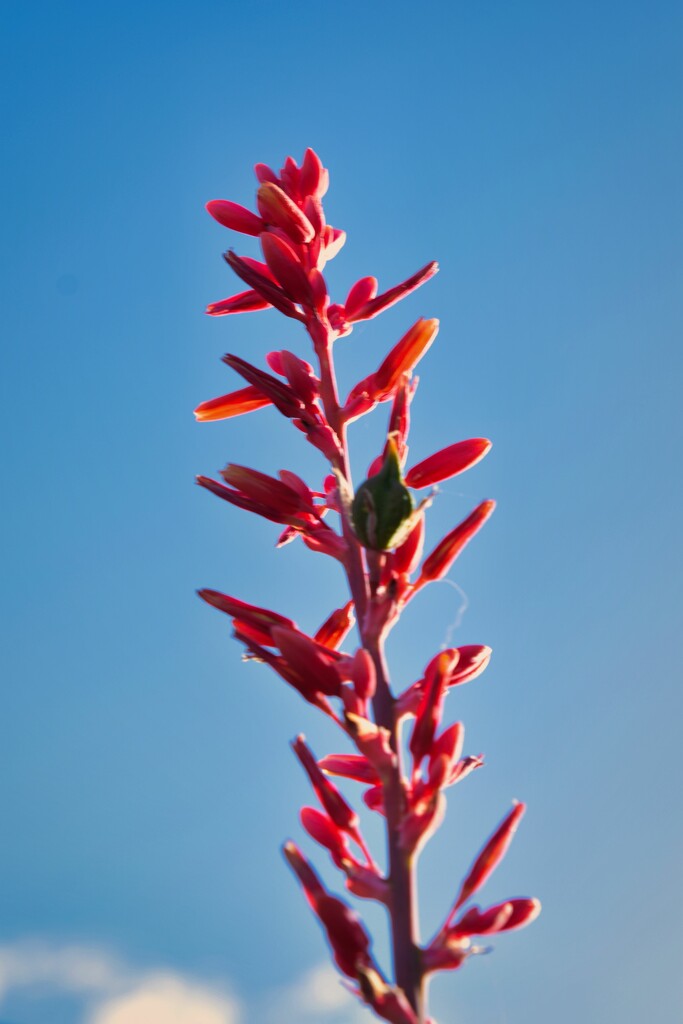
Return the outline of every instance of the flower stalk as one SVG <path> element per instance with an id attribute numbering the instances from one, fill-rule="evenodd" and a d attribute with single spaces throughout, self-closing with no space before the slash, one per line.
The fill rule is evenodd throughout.
<path id="1" fill-rule="evenodd" d="M 398 1024 L 434 1024 L 427 1007 L 426 980 L 433 971 L 456 969 L 480 949 L 471 939 L 523 927 L 539 914 L 539 901 L 520 897 L 482 910 L 469 904 L 505 854 L 525 807 L 516 803 L 475 859 L 438 934 L 426 945 L 420 945 L 416 867 L 421 848 L 442 821 L 447 790 L 484 764 L 480 755 L 463 755 L 463 723 L 443 724 L 448 694 L 486 669 L 491 649 L 475 644 L 439 652 L 429 662 L 422 677 L 400 693 L 392 691 L 384 644 L 406 605 L 425 585 L 444 576 L 493 511 L 494 502 L 484 501 L 422 560 L 426 512 L 434 492 L 416 505 L 410 490 L 423 490 L 473 467 L 491 448 L 485 437 L 455 442 L 405 470 L 411 401 L 418 381 L 412 372 L 436 339 L 439 321 L 420 318 L 391 349 L 375 373 L 359 381 L 342 402 L 335 377 L 334 346 L 361 321 L 372 319 L 428 281 L 439 269 L 433 261 L 402 283 L 380 292 L 376 277 L 359 278 L 343 304 L 332 303 L 322 269 L 343 247 L 346 233 L 326 223 L 322 202 L 330 178 L 318 156 L 309 148 L 300 166 L 289 156 L 279 173 L 258 163 L 257 213 L 228 200 L 212 200 L 206 210 L 224 227 L 260 241 L 264 262 L 228 251 L 225 262 L 250 289 L 209 305 L 207 312 L 215 317 L 272 308 L 302 323 L 313 347 L 314 366 L 292 351 L 270 352 L 267 370 L 232 354 L 223 360 L 248 385 L 200 405 L 195 412 L 199 421 L 230 419 L 271 405 L 307 438 L 327 464 L 326 474 L 316 487 L 286 469 L 275 476 L 231 462 L 221 472 L 222 482 L 200 475 L 198 484 L 230 504 L 281 525 L 280 546 L 298 538 L 312 551 L 332 557 L 341 565 L 350 594 L 346 604 L 332 610 L 313 637 L 303 633 L 291 618 L 214 590 L 200 590 L 200 597 L 230 618 L 248 659 L 266 663 L 303 698 L 333 720 L 345 736 L 350 751 L 316 758 L 301 735 L 292 744 L 320 806 L 301 810 L 303 830 L 328 852 L 353 897 L 382 902 L 389 916 L 393 963 L 390 977 L 375 960 L 370 936 L 352 907 L 327 891 L 303 853 L 289 840 L 284 847 L 285 856 L 328 940 L 334 961 L 359 999 L 381 1019 Z M 392 402 L 384 447 L 371 464 L 365 481 L 355 489 L 350 470 L 348 425 L 383 402 Z M 336 776 L 362 784 L 364 805 L 384 818 L 386 829 L 385 871 L 379 867 L 365 840 L 359 816 L 331 779 Z M 356 650 L 344 650 L 355 620 L 358 636 Z"/>

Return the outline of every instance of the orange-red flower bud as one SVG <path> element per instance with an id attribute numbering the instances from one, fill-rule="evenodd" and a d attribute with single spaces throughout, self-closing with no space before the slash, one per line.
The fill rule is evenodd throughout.
<path id="1" fill-rule="evenodd" d="M 516 803 L 489 839 L 474 862 L 465 879 L 453 908 L 453 914 L 477 891 L 483 886 L 505 855 L 515 833 L 519 822 L 526 809 L 524 803 Z"/>
<path id="2" fill-rule="evenodd" d="M 288 297 L 294 302 L 308 305 L 312 304 L 312 291 L 307 275 L 297 255 L 292 246 L 270 231 L 264 231 L 261 236 L 261 244 L 266 263 Z"/>
<path id="3" fill-rule="evenodd" d="M 207 315 L 218 316 L 263 310 L 271 307 L 271 303 L 252 289 L 210 304 L 206 308 Z"/>
<path id="4" fill-rule="evenodd" d="M 452 477 L 468 469 L 482 459 L 490 450 L 491 442 L 483 438 L 475 438 L 454 444 L 438 452 L 417 464 L 408 471 L 405 478 L 408 486 L 419 489 L 433 485 Z"/>
<path id="5" fill-rule="evenodd" d="M 226 227 L 247 235 L 257 236 L 264 230 L 266 225 L 262 219 L 241 205 L 225 200 L 213 200 L 206 203 L 206 208 L 209 213 L 217 222 Z"/>
<path id="6" fill-rule="evenodd" d="M 449 533 L 437 546 L 424 562 L 417 582 L 418 586 L 424 583 L 440 579 L 447 573 L 455 560 L 467 544 L 492 514 L 495 507 L 495 501 L 488 500 L 483 502 L 462 522 Z"/>
<path id="7" fill-rule="evenodd" d="M 279 185 L 266 180 L 258 189 L 257 198 L 259 210 L 264 220 L 284 230 L 295 243 L 306 243 L 311 241 L 315 234 L 313 227 L 306 216 Z"/>
<path id="8" fill-rule="evenodd" d="M 272 404 L 271 399 L 262 393 L 254 385 L 202 403 L 193 411 L 197 420 L 203 422 L 221 420 L 241 415 Z"/>
<path id="9" fill-rule="evenodd" d="M 377 400 L 383 400 L 391 396 L 405 373 L 410 373 L 434 341 L 439 328 L 439 320 L 421 318 L 409 330 L 390 352 L 374 375 L 373 390 Z"/>

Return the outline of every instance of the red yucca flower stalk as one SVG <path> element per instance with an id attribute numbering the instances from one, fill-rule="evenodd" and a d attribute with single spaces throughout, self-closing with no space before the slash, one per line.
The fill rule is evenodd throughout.
<path id="1" fill-rule="evenodd" d="M 327 850 L 351 895 L 383 903 L 390 918 L 394 978 L 388 978 L 373 957 L 370 936 L 354 909 L 327 890 L 299 847 L 287 841 L 283 852 L 328 940 L 335 962 L 354 993 L 381 1018 L 394 1024 L 429 1024 L 425 981 L 433 971 L 458 969 L 470 956 L 484 950 L 472 940 L 525 926 L 540 913 L 536 899 L 516 898 L 483 909 L 471 903 L 505 854 L 526 807 L 516 802 L 474 859 L 436 935 L 424 945 L 419 941 L 415 870 L 418 853 L 444 816 L 445 791 L 483 764 L 481 756 L 463 755 L 463 723 L 442 723 L 448 692 L 483 672 L 492 652 L 481 644 L 439 651 L 428 663 L 423 676 L 401 693 L 392 692 L 384 651 L 386 638 L 406 605 L 423 586 L 442 578 L 494 510 L 494 501 L 483 501 L 423 558 L 424 518 L 431 495 L 415 506 L 411 490 L 428 488 L 470 468 L 488 452 L 491 443 L 482 437 L 453 443 L 404 471 L 411 400 L 418 380 L 412 373 L 437 336 L 438 320 L 419 319 L 392 348 L 374 372 L 357 383 L 343 401 L 337 391 L 332 344 L 412 292 L 438 271 L 432 262 L 401 283 L 381 292 L 374 276 L 356 281 L 343 304 L 331 303 L 322 270 L 344 245 L 345 232 L 327 225 L 321 201 L 328 187 L 328 172 L 310 148 L 299 165 L 289 156 L 279 174 L 258 163 L 257 213 L 227 200 L 212 200 L 206 208 L 220 225 L 260 240 L 263 262 L 228 251 L 225 261 L 249 289 L 209 305 L 208 314 L 219 316 L 272 308 L 301 323 L 312 342 L 314 365 L 289 350 L 269 353 L 267 370 L 232 354 L 223 359 L 241 378 L 240 388 L 198 406 L 197 420 L 228 419 L 272 405 L 316 447 L 329 466 L 320 483 L 310 486 L 290 470 L 281 470 L 276 477 L 231 462 L 221 473 L 222 481 L 200 476 L 197 483 L 227 502 L 281 525 L 280 545 L 300 537 L 307 548 L 338 560 L 347 580 L 351 600 L 331 613 L 312 637 L 288 617 L 213 590 L 200 590 L 200 597 L 233 620 L 234 633 L 251 659 L 262 661 L 340 728 L 352 750 L 317 758 L 300 735 L 292 744 L 320 806 L 303 808 L 300 823 L 312 839 Z M 347 425 L 385 401 L 391 403 L 385 443 L 361 485 L 354 489 L 349 468 Z M 359 782 L 366 806 L 386 820 L 387 869 L 379 868 L 363 837 L 359 818 L 331 777 Z M 340 649 L 356 622 L 360 647 Z"/>

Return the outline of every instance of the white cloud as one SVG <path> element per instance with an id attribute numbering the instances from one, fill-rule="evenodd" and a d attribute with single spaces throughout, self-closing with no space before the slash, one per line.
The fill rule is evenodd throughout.
<path id="1" fill-rule="evenodd" d="M 90 1024 L 238 1024 L 238 1007 L 232 999 L 223 994 L 215 993 L 203 986 L 188 983 L 174 975 L 164 974 L 148 977 L 131 991 L 121 996 L 105 1000 L 91 1017 Z"/>
<path id="2" fill-rule="evenodd" d="M 331 965 L 322 965 L 312 969 L 293 983 L 268 997 L 263 1015 L 268 1024 L 285 1024 L 296 1021 L 305 1024 L 318 1024 L 368 1024 L 368 1011 L 361 1008 L 356 998 L 349 993 L 342 983 L 339 973 Z"/>
<path id="3" fill-rule="evenodd" d="M 103 950 L 87 946 L 61 946 L 40 942 L 20 942 L 0 946 L 0 1011 L 10 994 L 16 997 L 22 994 L 45 1003 L 48 1018 L 50 1000 L 65 994 L 82 1000 L 82 1020 L 89 1024 L 247 1024 L 367 1024 L 368 1013 L 344 987 L 338 973 L 329 965 L 318 966 L 281 989 L 264 993 L 249 1007 L 245 1007 L 225 988 L 169 970 L 141 971 Z"/>
<path id="4" fill-rule="evenodd" d="M 240 1007 L 232 996 L 214 986 L 171 972 L 142 972 L 124 964 L 108 953 L 88 947 L 52 947 L 42 943 L 20 943 L 0 947 L 0 1007 L 9 993 L 26 990 L 34 997 L 50 998 L 63 993 L 83 996 L 84 1018 L 90 1024 L 240 1024 Z"/>

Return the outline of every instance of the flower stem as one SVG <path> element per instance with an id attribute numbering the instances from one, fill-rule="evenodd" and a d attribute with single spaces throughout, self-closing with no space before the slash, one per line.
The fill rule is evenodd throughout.
<path id="1" fill-rule="evenodd" d="M 396 755 L 395 764 L 384 783 L 384 799 L 387 829 L 388 879 L 391 894 L 388 906 L 391 920 L 392 949 L 395 979 L 417 1016 L 419 1024 L 424 1024 L 426 1013 L 423 976 L 418 942 L 417 899 L 414 857 L 401 848 L 401 826 L 405 816 L 405 788 L 401 762 L 400 725 L 395 714 L 395 701 L 391 692 L 382 639 L 367 627 L 373 617 L 366 614 L 373 599 L 361 547 L 346 516 L 342 514 L 343 530 L 349 551 L 347 574 L 350 590 L 356 606 L 360 638 L 375 664 L 377 684 L 373 707 L 376 724 L 389 732 L 391 746 Z M 338 398 L 332 352 L 333 331 L 318 321 L 311 333 L 320 363 L 321 396 L 327 420 L 337 434 L 341 448 L 340 469 L 350 487 L 351 479 L 346 433 Z"/>

